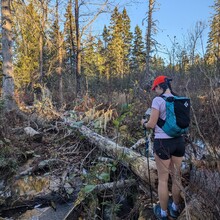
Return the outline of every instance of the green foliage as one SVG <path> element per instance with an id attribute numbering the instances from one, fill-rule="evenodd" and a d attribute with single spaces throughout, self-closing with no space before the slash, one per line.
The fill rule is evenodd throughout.
<path id="1" fill-rule="evenodd" d="M 104 42 L 104 47 L 106 50 L 107 46 L 107 45 L 110 39 L 110 34 L 109 30 L 105 24 L 104 27 L 102 35 Z"/>
<path id="2" fill-rule="evenodd" d="M 97 73 L 98 75 L 98 62 L 97 64 L 98 58 L 98 53 L 96 53 L 97 51 L 96 52 L 97 45 L 96 45 L 94 37 L 90 34 L 88 38 L 88 43 L 86 43 L 84 51 L 83 50 L 82 69 L 83 73 L 87 76 L 92 77 L 96 76 Z"/>
<path id="3" fill-rule="evenodd" d="M 32 81 L 33 83 L 33 79 L 37 79 L 39 76 L 35 75 L 38 71 L 39 67 L 39 55 L 40 51 L 39 44 L 39 38 L 41 30 L 40 29 L 40 15 L 37 10 L 38 6 L 32 2 L 24 8 L 21 4 L 16 4 L 15 9 L 15 14 L 20 16 L 15 16 L 16 20 L 13 22 L 15 23 L 14 28 L 15 33 L 16 33 L 14 54 L 16 54 L 16 59 L 14 59 L 14 67 L 15 83 L 18 88 L 22 87 L 26 85 Z"/>
<path id="4" fill-rule="evenodd" d="M 76 30 L 75 23 L 75 19 L 73 13 L 73 8 L 72 1 L 70 0 L 68 3 L 64 17 L 65 17 L 64 28 L 63 34 L 64 36 L 64 54 L 65 54 L 63 62 L 67 73 L 70 73 L 70 75 L 74 75 L 74 69 L 76 64 L 75 63 L 76 51 L 75 46 L 76 48 L 76 38 L 75 34 Z"/>
<path id="5" fill-rule="evenodd" d="M 146 54 L 144 48 L 144 44 L 142 36 L 142 32 L 139 26 L 136 26 L 135 29 L 133 42 L 132 51 L 132 59 L 131 66 L 134 72 L 135 71 L 143 71 L 145 66 Z"/>
<path id="6" fill-rule="evenodd" d="M 100 183 L 104 183 L 109 182 L 110 178 L 110 175 L 111 171 L 115 170 L 113 167 L 115 167 L 112 164 L 98 163 L 95 165 L 90 167 L 90 171 L 86 174 L 83 176 L 86 182 L 86 185 L 94 185 Z M 113 170 L 111 169 L 113 168 Z"/>
<path id="7" fill-rule="evenodd" d="M 220 55 L 220 39 L 219 35 L 220 31 L 220 2 L 219 0 L 215 0 L 215 2 L 213 6 L 214 12 L 211 23 L 211 29 L 209 33 L 208 44 L 207 49 L 207 53 L 208 63 L 211 64 L 217 64 L 218 72 L 220 69 L 220 63 L 219 59 Z"/>
<path id="8" fill-rule="evenodd" d="M 106 42 L 109 38 L 108 43 L 107 47 L 108 51 L 107 55 L 109 63 L 108 62 L 109 68 L 109 74 L 121 77 L 129 73 L 129 65 L 130 53 L 132 37 L 132 33 L 130 31 L 130 19 L 127 14 L 126 9 L 124 9 L 122 13 L 119 12 L 117 7 L 115 7 L 114 11 L 111 17 L 111 21 L 110 25 L 108 29 L 105 28 L 103 32 L 104 40 Z M 110 35 L 110 37 L 108 38 L 107 36 Z"/>
<path id="9" fill-rule="evenodd" d="M 121 107 L 121 112 L 119 117 L 113 121 L 114 126 L 117 128 L 119 128 L 122 124 L 122 123 L 125 119 L 127 116 L 131 116 L 132 114 L 132 110 L 131 112 L 132 108 L 132 104 L 123 104 Z"/>
<path id="10" fill-rule="evenodd" d="M 93 191 L 96 187 L 96 185 L 86 185 L 82 190 L 83 192 L 87 194 Z"/>
<path id="11" fill-rule="evenodd" d="M 114 164 L 113 164 L 98 163 L 93 166 L 91 166 L 89 172 L 84 174 L 82 177 L 84 179 L 85 185 L 80 191 L 76 200 L 74 204 L 74 206 L 76 206 L 82 202 L 87 196 L 91 196 L 92 198 L 91 197 L 92 201 L 95 197 L 96 199 L 96 193 L 94 193 L 95 187 L 96 189 L 97 184 L 105 183 L 110 181 L 110 174 L 111 172 L 115 172 L 116 168 Z"/>
<path id="12" fill-rule="evenodd" d="M 101 203 L 103 206 L 107 206 L 109 208 L 106 208 L 106 212 L 107 212 L 109 217 L 113 218 L 113 216 L 114 216 L 120 211 L 122 204 L 113 202 L 114 201 L 105 201 Z"/>

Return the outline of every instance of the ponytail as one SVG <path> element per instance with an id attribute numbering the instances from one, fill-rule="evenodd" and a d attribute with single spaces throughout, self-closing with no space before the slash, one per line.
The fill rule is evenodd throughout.
<path id="1" fill-rule="evenodd" d="M 179 96 L 174 92 L 173 92 L 170 81 L 172 81 L 172 79 L 166 79 L 166 82 L 159 84 L 159 86 L 163 89 L 163 93 L 161 94 L 162 96 L 169 87 L 170 90 L 172 95 L 177 96 Z"/>

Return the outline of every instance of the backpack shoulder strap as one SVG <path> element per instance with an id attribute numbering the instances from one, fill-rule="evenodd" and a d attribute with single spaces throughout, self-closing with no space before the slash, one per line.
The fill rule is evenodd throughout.
<path id="1" fill-rule="evenodd" d="M 161 129 L 165 123 L 165 120 L 164 120 L 159 117 L 157 123 L 157 124 Z"/>
<path id="2" fill-rule="evenodd" d="M 175 99 L 178 99 L 178 96 L 168 96 L 168 97 L 162 94 L 162 95 L 159 96 L 162 98 L 167 102 L 174 102 Z M 164 120 L 160 118 L 159 118 L 157 122 L 157 124 L 161 129 L 165 123 L 165 120 Z"/>
<path id="3" fill-rule="evenodd" d="M 165 101 L 166 97 L 166 96 L 162 94 L 163 95 L 159 95 L 159 97 L 163 98 Z"/>
<path id="4" fill-rule="evenodd" d="M 165 120 L 164 120 L 159 117 L 157 123 L 157 124 L 161 129 L 165 123 Z M 166 96 L 162 94 L 163 95 L 158 96 L 164 99 L 166 102 L 167 98 Z"/>

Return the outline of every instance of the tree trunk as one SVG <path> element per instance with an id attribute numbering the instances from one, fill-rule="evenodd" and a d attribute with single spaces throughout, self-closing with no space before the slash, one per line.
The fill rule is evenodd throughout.
<path id="1" fill-rule="evenodd" d="M 79 9 L 78 0 L 75 0 L 75 18 L 76 34 L 76 65 L 76 96 L 79 95 L 80 95 L 81 89 L 81 84 L 80 86 L 81 80 L 81 50 L 80 52 L 81 48 L 79 47 L 81 47 L 79 27 Z"/>
<path id="2" fill-rule="evenodd" d="M 151 43 L 152 27 L 153 25 L 152 16 L 155 0 L 151 0 L 149 1 L 148 18 L 148 24 L 146 38 L 146 75 L 147 79 L 149 76 L 148 76 L 150 68 L 150 59 L 151 47 Z"/>
<path id="3" fill-rule="evenodd" d="M 8 0 L 2 0 L 1 3 L 2 24 L 2 46 L 3 66 L 3 86 L 2 86 L 5 111 L 9 111 L 15 109 L 16 107 L 16 103 L 14 97 L 14 83 L 13 74 L 12 53 L 12 35 L 11 31 L 12 27 L 11 13 L 10 6 L 10 1 Z"/>
<path id="4" fill-rule="evenodd" d="M 75 27 L 73 25 L 72 7 L 72 0 L 70 0 L 70 3 L 71 11 L 67 12 L 69 13 L 69 23 L 70 27 L 69 25 L 70 33 L 70 46 L 71 44 L 70 51 L 70 57 L 71 71 L 71 75 L 74 75 L 75 73 L 75 79 L 76 77 L 76 52 L 75 37 L 74 33 Z M 76 83 L 76 80 L 75 81 Z"/>
<path id="5" fill-rule="evenodd" d="M 148 162 L 147 158 L 126 147 L 123 147 L 112 141 L 92 131 L 85 126 L 81 126 L 79 129 L 80 132 L 89 139 L 89 141 L 110 156 L 117 159 L 118 160 L 123 164 L 130 169 L 142 180 L 147 183 L 151 182 L 152 189 L 157 190 L 157 179 L 156 166 L 154 161 L 149 158 L 149 160 L 150 181 L 149 182 L 148 166 Z"/>
<path id="6" fill-rule="evenodd" d="M 44 45 L 44 39 L 45 25 L 47 14 L 46 15 L 47 11 L 47 4 L 45 7 L 45 2 L 43 1 L 41 1 L 41 8 L 42 12 L 41 17 L 41 28 L 39 42 L 39 52 L 40 50 L 39 59 L 39 67 L 40 77 L 40 81 L 41 85 L 43 85 L 43 81 L 45 76 L 44 77 L 43 67 L 44 63 L 43 62 L 44 49 L 43 51 Z"/>
<path id="7" fill-rule="evenodd" d="M 62 73 L 63 61 L 63 50 L 62 52 L 63 46 L 62 48 L 63 44 L 63 40 L 60 32 L 58 28 L 57 32 L 58 30 L 58 37 L 57 35 L 58 40 L 57 44 L 58 50 L 58 64 L 57 73 L 59 77 L 59 107 L 61 108 L 63 104 L 64 100 L 63 95 L 63 77 Z M 56 2 L 56 14 L 57 24 L 59 24 L 59 18 L 58 7 L 59 5 L 58 0 Z M 58 26 L 59 28 L 59 25 Z"/>

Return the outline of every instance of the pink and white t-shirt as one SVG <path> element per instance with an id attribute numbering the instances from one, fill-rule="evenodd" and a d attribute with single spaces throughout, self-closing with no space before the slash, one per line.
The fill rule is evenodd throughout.
<path id="1" fill-rule="evenodd" d="M 164 120 L 166 119 L 166 101 L 161 97 L 158 96 L 153 99 L 151 107 L 155 109 L 159 110 L 159 117 Z M 157 124 L 155 127 L 155 139 L 162 139 L 173 138 L 169 136 L 168 136 Z M 174 96 L 171 94 L 162 94 L 165 96 L 169 97 L 170 96 Z"/>

